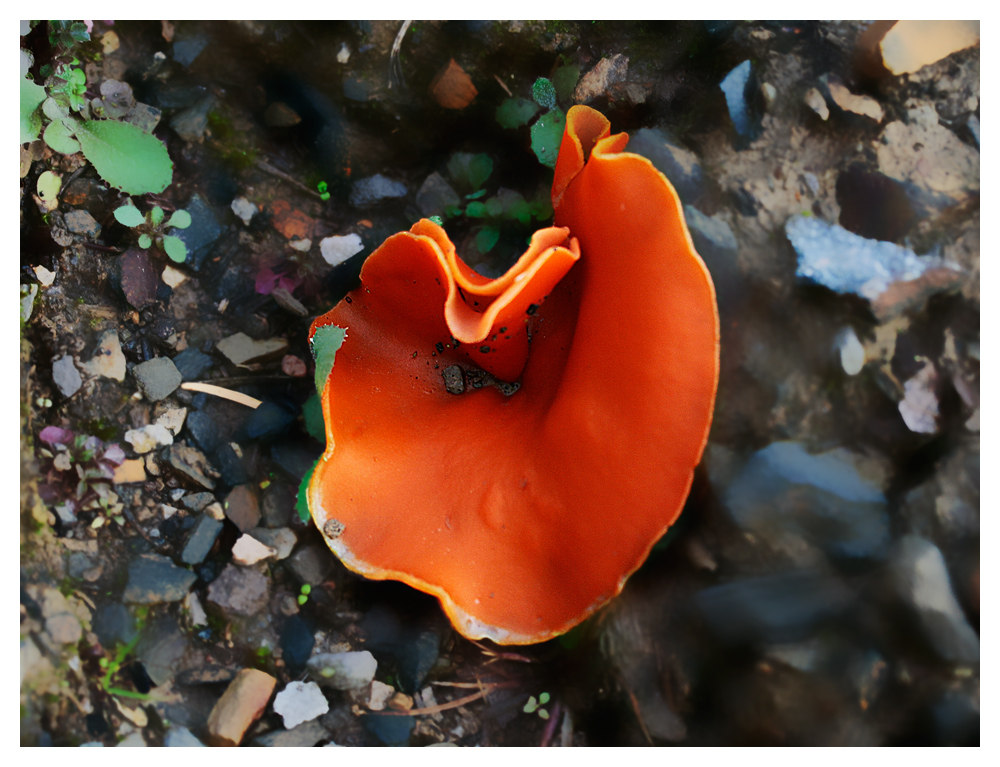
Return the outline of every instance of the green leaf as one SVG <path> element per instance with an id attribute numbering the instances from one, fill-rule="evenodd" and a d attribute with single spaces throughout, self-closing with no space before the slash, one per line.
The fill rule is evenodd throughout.
<path id="1" fill-rule="evenodd" d="M 190 214 L 185 210 L 176 210 L 168 220 L 166 225 L 172 227 L 179 229 L 185 229 L 189 227 L 192 222 Z"/>
<path id="2" fill-rule="evenodd" d="M 538 78 L 533 85 L 532 90 L 533 99 L 542 107 L 549 109 L 555 109 L 557 99 L 556 90 L 552 82 L 546 78 Z"/>
<path id="3" fill-rule="evenodd" d="M 496 109 L 496 120 L 504 129 L 513 129 L 527 124 L 541 108 L 533 101 L 521 98 L 508 98 Z"/>
<path id="4" fill-rule="evenodd" d="M 493 170 L 493 160 L 485 153 L 475 154 L 464 152 L 454 152 L 447 165 L 448 173 L 457 186 L 463 187 L 465 191 L 477 191 L 489 177 Z"/>
<path id="5" fill-rule="evenodd" d="M 492 197 L 485 202 L 486 215 L 495 218 L 501 216 L 503 212 L 503 203 L 496 197 Z"/>
<path id="6" fill-rule="evenodd" d="M 46 127 L 43 133 L 43 138 L 46 144 L 54 151 L 66 155 L 70 155 L 80 151 L 80 146 L 78 141 L 72 137 L 74 130 L 72 127 L 62 120 L 55 120 Z"/>
<path id="7" fill-rule="evenodd" d="M 69 112 L 62 107 L 53 97 L 47 97 L 42 104 L 42 113 L 51 120 L 57 120 L 68 116 Z"/>
<path id="8" fill-rule="evenodd" d="M 156 205 L 148 213 L 150 222 L 154 227 L 158 226 L 163 221 L 164 215 L 164 211 L 160 206 Z"/>
<path id="9" fill-rule="evenodd" d="M 108 121 L 83 121 L 75 132 L 84 154 L 105 181 L 128 194 L 137 195 L 162 192 L 171 182 L 173 167 L 166 147 L 155 137 L 128 123 Z"/>
<path id="10" fill-rule="evenodd" d="M 532 149 L 541 164 L 554 169 L 562 139 L 565 125 L 565 116 L 561 110 L 553 109 L 540 117 L 531 128 L 531 140 Z"/>
<path id="11" fill-rule="evenodd" d="M 497 227 L 493 226 L 484 226 L 477 234 L 475 238 L 475 245 L 481 254 L 486 254 L 495 246 L 499 238 L 499 231 Z"/>
<path id="12" fill-rule="evenodd" d="M 346 336 L 347 329 L 332 325 L 318 327 L 311 340 L 310 345 L 315 363 L 315 383 L 317 392 L 321 396 L 334 365 L 336 354 L 344 341 Z"/>
<path id="13" fill-rule="evenodd" d="M 540 705 L 544 705 L 548 703 L 550 699 L 550 694 L 547 692 L 541 692 L 538 699 Z"/>
<path id="14" fill-rule="evenodd" d="M 522 709 L 524 713 L 534 713 L 538 707 L 538 703 L 535 696 L 530 696 L 528 700 Z"/>
<path id="15" fill-rule="evenodd" d="M 311 468 L 305 474 L 299 486 L 295 508 L 302 522 L 308 522 L 310 518 L 310 512 L 308 504 L 308 487 L 319 461 L 318 459 Z"/>
<path id="16" fill-rule="evenodd" d="M 46 93 L 44 88 L 25 78 L 22 78 L 20 96 L 20 143 L 26 143 L 37 139 L 41 128 L 41 117 L 38 113 L 38 108 L 46 98 Z"/>
<path id="17" fill-rule="evenodd" d="M 466 208 L 466 215 L 473 218 L 480 218 L 486 216 L 486 207 L 484 203 L 476 201 L 473 201 L 468 204 Z"/>
<path id="18" fill-rule="evenodd" d="M 152 239 L 150 235 L 146 234 L 141 234 L 138 239 L 138 244 L 140 248 L 144 249 L 148 249 L 152 244 Z"/>
<path id="19" fill-rule="evenodd" d="M 127 203 L 114 211 L 114 216 L 117 221 L 123 225 L 132 228 L 138 227 L 144 223 L 144 218 L 140 211 L 131 203 Z"/>
<path id="20" fill-rule="evenodd" d="M 175 262 L 182 263 L 187 259 L 187 252 L 185 244 L 179 237 L 168 235 L 163 235 L 161 239 L 162 246 L 168 257 Z"/>
<path id="21" fill-rule="evenodd" d="M 554 72 L 552 79 L 552 83 L 555 89 L 557 97 L 560 101 L 567 101 L 572 95 L 580 75 L 580 71 L 578 67 L 572 64 L 561 67 Z"/>
<path id="22" fill-rule="evenodd" d="M 321 403 L 318 394 L 313 393 L 304 404 L 302 409 L 306 430 L 309 435 L 321 442 L 325 442 L 326 435 Z"/>

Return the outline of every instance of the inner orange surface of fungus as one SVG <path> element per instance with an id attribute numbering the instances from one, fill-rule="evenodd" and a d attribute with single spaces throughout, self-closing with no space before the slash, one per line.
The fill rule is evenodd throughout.
<path id="1" fill-rule="evenodd" d="M 588 107 L 570 108 L 552 187 L 556 226 L 535 233 L 528 251 L 506 275 L 492 281 L 477 274 L 459 258 L 443 229 L 426 219 L 390 238 L 365 261 L 359 287 L 312 326 L 336 325 L 348 329 L 321 397 L 328 443 L 307 490 L 313 518 L 333 551 L 347 567 L 371 579 L 396 579 L 437 597 L 457 630 L 470 639 L 488 638 L 500 644 L 530 644 L 563 634 L 617 595 L 682 509 L 710 427 L 719 371 L 719 321 L 712 281 L 691 240 L 675 190 L 647 159 L 623 151 L 628 135 L 611 135 L 608 119 Z M 464 369 L 465 392 L 449 393 L 443 371 Z M 514 393 L 496 380 L 521 384 Z"/>

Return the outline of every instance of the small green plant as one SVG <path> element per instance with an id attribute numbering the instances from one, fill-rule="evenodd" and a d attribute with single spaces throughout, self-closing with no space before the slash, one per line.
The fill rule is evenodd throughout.
<path id="1" fill-rule="evenodd" d="M 565 112 L 558 106 L 559 100 L 564 102 L 570 97 L 579 77 L 579 68 L 570 63 L 556 69 L 551 80 L 543 77 L 536 79 L 532 87 L 532 100 L 521 98 L 508 98 L 497 108 L 496 117 L 499 124 L 506 129 L 515 129 L 533 122 L 530 129 L 532 149 L 540 163 L 554 169 L 565 126 Z"/>
<path id="2" fill-rule="evenodd" d="M 178 263 L 184 262 L 188 256 L 184 242 L 177 236 L 165 233 L 167 229 L 185 229 L 191 225 L 191 216 L 186 210 L 177 210 L 169 217 L 165 219 L 165 213 L 161 207 L 155 205 L 143 216 L 131 200 L 114 211 L 115 219 L 123 225 L 134 229 L 139 233 L 138 246 L 143 249 L 147 249 L 154 245 L 165 253 L 172 260 Z"/>
<path id="3" fill-rule="evenodd" d="M 172 181 L 173 166 L 166 148 L 151 132 L 153 125 L 135 109 L 136 103 L 127 84 L 109 80 L 101 84 L 102 99 L 87 99 L 87 76 L 75 55 L 42 67 L 43 74 L 49 72 L 43 86 L 34 82 L 28 74 L 34 59 L 30 53 L 23 51 L 20 60 L 20 144 L 41 139 L 54 151 L 63 154 L 81 152 L 105 181 L 128 194 L 161 193 Z M 90 39 L 82 22 L 49 22 L 49 35 L 53 46 L 62 49 Z"/>
<path id="4" fill-rule="evenodd" d="M 550 696 L 548 692 L 541 692 L 537 699 L 531 695 L 523 708 L 523 712 L 528 714 L 535 713 L 541 718 L 545 720 L 549 719 L 549 712 L 543 708 L 550 700 Z"/>
<path id="5" fill-rule="evenodd" d="M 300 606 L 303 605 L 307 602 L 312 589 L 311 584 L 303 584 L 300 589 L 300 593 L 297 598 L 297 601 Z"/>
<path id="6" fill-rule="evenodd" d="M 115 676 L 120 672 L 128 657 L 138 642 L 139 638 L 138 633 L 128 644 L 118 645 L 111 658 L 106 656 L 99 659 L 98 664 L 104 673 L 99 681 L 100 686 L 106 693 L 117 696 L 142 700 L 149 700 L 149 695 L 125 689 L 115 686 L 114 681 Z"/>

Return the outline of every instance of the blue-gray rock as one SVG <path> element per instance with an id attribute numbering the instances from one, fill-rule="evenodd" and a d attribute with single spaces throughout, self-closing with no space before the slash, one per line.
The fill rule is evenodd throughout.
<path id="1" fill-rule="evenodd" d="M 252 616 L 266 607 L 269 596 L 269 583 L 267 578 L 255 569 L 240 567 L 231 563 L 209 585 L 207 596 L 208 601 L 216 605 L 225 612 L 247 617 Z"/>
<path id="2" fill-rule="evenodd" d="M 744 530 L 776 543 L 790 534 L 801 537 L 835 557 L 850 559 L 880 558 L 884 556 L 890 539 L 889 522 L 885 498 L 878 484 L 858 474 L 857 464 L 865 459 L 844 449 L 836 449 L 812 455 L 798 442 L 776 442 L 753 454 L 725 491 L 725 504 L 734 521 Z"/>
<path id="3" fill-rule="evenodd" d="M 305 669 L 313 650 L 315 644 L 314 627 L 311 621 L 300 614 L 296 614 L 289 617 L 282 628 L 279 640 L 279 645 L 282 650 L 282 658 L 291 674 L 298 675 Z"/>
<path id="4" fill-rule="evenodd" d="M 719 216 L 708 217 L 692 205 L 684 205 L 685 218 L 696 249 L 710 271 L 716 290 L 720 310 L 731 307 L 742 299 L 744 292 L 744 282 L 738 264 L 739 244 L 727 222 Z"/>
<path id="5" fill-rule="evenodd" d="M 201 53 L 209 43 L 209 36 L 204 32 L 194 27 L 180 33 L 173 44 L 173 57 L 175 61 L 185 67 L 190 66 Z"/>
<path id="6" fill-rule="evenodd" d="M 351 205 L 359 207 L 375 204 L 386 200 L 404 197 L 407 193 L 407 187 L 403 183 L 392 180 L 380 174 L 358 180 L 353 184 L 349 199 Z"/>
<path id="7" fill-rule="evenodd" d="M 381 743 L 388 746 L 406 745 L 415 726 L 415 718 L 411 716 L 398 716 L 385 714 L 371 713 L 361 718 L 364 729 Z"/>
<path id="8" fill-rule="evenodd" d="M 440 174 L 435 171 L 428 176 L 424 181 L 416 195 L 416 205 L 423 216 L 442 215 L 447 206 L 457 206 L 461 204 L 461 199 L 456 192 Z"/>
<path id="9" fill-rule="evenodd" d="M 301 439 L 292 441 L 285 441 L 274 443 L 271 448 L 271 459 L 292 477 L 301 478 L 309 471 L 322 453 L 322 449 L 306 444 Z"/>
<path id="10" fill-rule="evenodd" d="M 172 358 L 184 381 L 192 381 L 200 379 L 214 364 L 214 359 L 193 347 L 189 347 Z"/>
<path id="11" fill-rule="evenodd" d="M 786 223 L 785 230 L 798 256 L 797 276 L 810 280 L 843 294 L 852 293 L 872 301 L 878 299 L 893 282 L 915 280 L 928 269 L 948 267 L 942 259 L 930 256 L 917 256 L 913 251 L 890 242 L 868 239 L 852 233 L 840 226 L 828 224 L 813 217 L 795 216 Z"/>
<path id="12" fill-rule="evenodd" d="M 186 419 L 185 427 L 190 437 L 198 448 L 207 453 L 211 453 L 218 449 L 222 438 L 220 431 L 213 418 L 204 411 L 199 410 L 189 413 Z"/>
<path id="13" fill-rule="evenodd" d="M 82 385 L 82 378 L 70 355 L 64 355 L 53 361 L 52 368 L 53 381 L 63 396 L 69 397 L 76 393 Z"/>
<path id="14" fill-rule="evenodd" d="M 971 115 L 967 122 L 967 127 L 972 134 L 978 147 L 980 147 L 980 119 L 974 115 Z"/>
<path id="15" fill-rule="evenodd" d="M 164 740 L 165 747 L 204 747 L 204 744 L 189 731 L 186 727 L 174 725 L 168 731 Z"/>
<path id="16" fill-rule="evenodd" d="M 738 135 L 745 141 L 753 140 L 760 134 L 761 126 L 759 117 L 755 116 L 752 103 L 748 100 L 752 95 L 754 79 L 751 63 L 749 58 L 737 66 L 727 74 L 720 84 L 720 88 L 724 93 L 730 117 Z"/>
<path id="17" fill-rule="evenodd" d="M 413 629 L 405 631 L 402 638 L 395 650 L 399 688 L 405 693 L 412 694 L 419 690 L 438 658 L 440 650 L 441 638 L 439 631 L 433 628 L 419 630 Z"/>
<path id="18" fill-rule="evenodd" d="M 820 623 L 833 618 L 844 611 L 851 602 L 851 593 L 839 580 L 807 570 L 742 579 L 703 590 L 695 598 L 695 602 L 713 632 L 722 639 L 732 643 L 753 642 L 778 643 L 799 641 L 811 635 Z"/>
<path id="19" fill-rule="evenodd" d="M 642 128 L 629 137 L 628 151 L 636 153 L 650 160 L 655 167 L 668 178 L 683 202 L 693 203 L 704 191 L 703 173 L 697 155 L 682 146 L 664 130 L 657 128 Z"/>
<path id="20" fill-rule="evenodd" d="M 943 661 L 958 664 L 974 664 L 980 662 L 980 639 L 968 622 L 954 594 L 944 559 L 939 549 L 929 541 L 916 535 L 907 535 L 900 540 L 890 559 L 891 578 L 898 598 L 914 613 L 925 640 Z"/>
<path id="21" fill-rule="evenodd" d="M 103 646 L 109 649 L 117 644 L 126 645 L 136 637 L 136 625 L 135 620 L 128 608 L 123 604 L 117 602 L 109 603 L 100 604 L 93 614 L 92 623 L 92 628 Z"/>
<path id="22" fill-rule="evenodd" d="M 260 747 L 314 747 L 319 741 L 330 739 L 330 733 L 328 729 L 323 723 L 323 718 L 319 717 L 298 725 L 289 730 L 278 730 L 255 738 L 251 741 L 252 745 Z"/>
<path id="23" fill-rule="evenodd" d="M 172 234 L 180 238 L 185 244 L 188 255 L 185 263 L 196 271 L 200 270 L 205 259 L 212 249 L 216 242 L 225 230 L 220 221 L 219 217 L 209 204 L 201 195 L 196 193 L 190 199 L 185 208 L 191 217 L 191 225 L 186 229 L 173 231 Z"/>
<path id="24" fill-rule="evenodd" d="M 260 406 L 253 410 L 244 423 L 244 427 L 247 437 L 252 440 L 259 439 L 272 439 L 287 432 L 292 423 L 297 419 L 297 413 L 272 401 L 263 401 Z"/>
<path id="25" fill-rule="evenodd" d="M 164 399 L 172 393 L 180 386 L 182 379 L 172 360 L 165 357 L 158 357 L 137 365 L 133 370 L 133 374 L 144 397 L 149 401 L 154 402 Z"/>
<path id="26" fill-rule="evenodd" d="M 71 210 L 66 212 L 63 217 L 66 228 L 72 233 L 95 239 L 100 236 L 101 227 L 91 214 L 85 210 Z"/>
<path id="27" fill-rule="evenodd" d="M 262 517 L 264 526 L 271 528 L 281 528 L 286 527 L 291 523 L 296 497 L 291 488 L 286 485 L 273 482 L 265 491 L 262 504 Z"/>
<path id="28" fill-rule="evenodd" d="M 314 586 L 321 584 L 332 570 L 334 562 L 333 555 L 325 545 L 312 544 L 301 548 L 286 560 L 286 564 L 300 582 Z"/>
<path id="29" fill-rule="evenodd" d="M 177 671 L 179 663 L 190 647 L 189 639 L 172 617 L 162 617 L 144 630 L 142 638 L 135 648 L 136 655 L 141 662 L 152 683 L 158 686 L 163 685 L 173 678 Z"/>
<path id="30" fill-rule="evenodd" d="M 932 712 L 935 740 L 938 745 L 951 746 L 980 746 L 980 707 L 978 702 L 973 700 L 970 695 L 959 690 L 947 690 L 934 705 Z"/>
<path id="31" fill-rule="evenodd" d="M 185 508 L 194 511 L 201 511 L 216 499 L 213 494 L 205 492 L 198 493 L 191 493 L 184 496 L 181 501 Z"/>
<path id="32" fill-rule="evenodd" d="M 193 572 L 176 566 L 169 558 L 156 554 L 149 553 L 141 555 L 130 563 L 128 573 L 128 581 L 123 598 L 126 603 L 154 604 L 179 601 L 184 598 L 197 578 Z"/>
<path id="33" fill-rule="evenodd" d="M 181 558 L 184 563 L 191 565 L 201 564 L 209 553 L 223 527 L 223 522 L 214 519 L 207 514 L 203 514 L 199 518 L 181 554 Z"/>
<path id="34" fill-rule="evenodd" d="M 176 114 L 170 121 L 170 125 L 179 136 L 186 141 L 194 143 L 202 141 L 207 127 L 208 115 L 215 105 L 215 98 L 209 93 L 191 106 Z"/>
<path id="35" fill-rule="evenodd" d="M 355 101 L 365 102 L 370 98 L 372 90 L 371 85 L 363 80 L 351 77 L 345 77 L 343 80 L 343 93 L 345 98 Z"/>
<path id="36" fill-rule="evenodd" d="M 232 444 L 228 442 L 219 446 L 213 455 L 220 474 L 220 478 L 223 484 L 233 486 L 244 484 L 250 481 L 241 458 L 236 452 Z"/>
<path id="37" fill-rule="evenodd" d="M 340 690 L 350 690 L 363 688 L 373 680 L 377 667 L 377 662 L 372 653 L 366 650 L 358 652 L 325 653 L 311 657 L 307 664 L 309 674 L 320 685 Z"/>

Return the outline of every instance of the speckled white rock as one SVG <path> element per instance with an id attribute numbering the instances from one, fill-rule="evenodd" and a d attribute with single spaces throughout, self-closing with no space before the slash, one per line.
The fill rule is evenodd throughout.
<path id="1" fill-rule="evenodd" d="M 361 238 L 357 233 L 343 236 L 333 236 L 325 238 L 320 242 L 321 256 L 332 266 L 337 266 L 363 250 L 363 244 Z"/>
<path id="2" fill-rule="evenodd" d="M 159 423 L 145 425 L 140 429 L 127 430 L 124 440 L 130 443 L 137 454 L 146 454 L 159 447 L 173 444 L 173 436 L 167 428 Z"/>
<path id="3" fill-rule="evenodd" d="M 291 729 L 300 724 L 309 721 L 328 712 L 330 707 L 318 685 L 313 682 L 305 682 L 293 681 L 281 692 L 276 696 L 273 706 L 274 710 L 282 717 L 286 729 Z"/>

